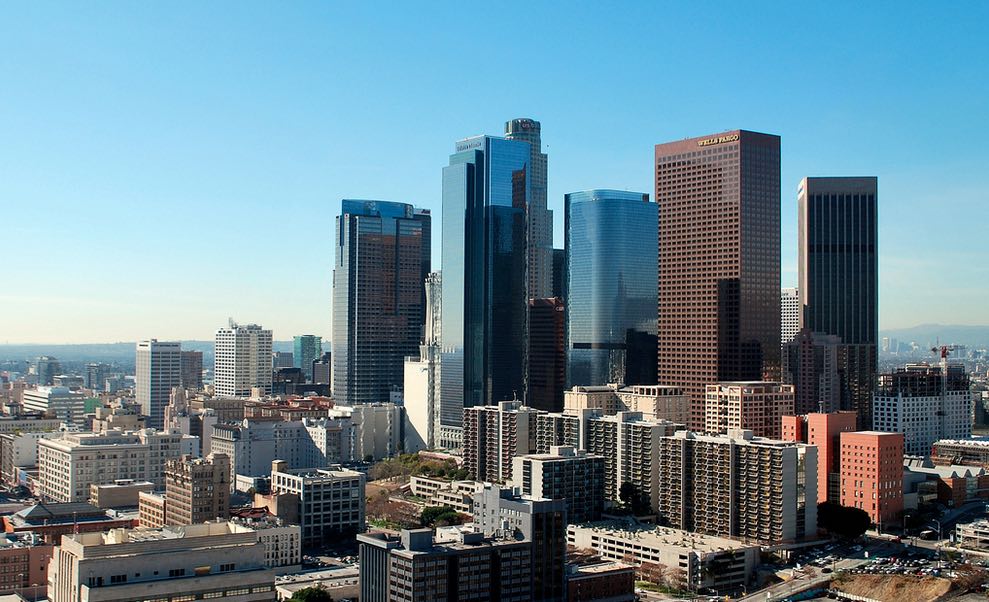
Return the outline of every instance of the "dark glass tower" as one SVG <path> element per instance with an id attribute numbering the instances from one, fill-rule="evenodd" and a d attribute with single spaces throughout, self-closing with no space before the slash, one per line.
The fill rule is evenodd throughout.
<path id="1" fill-rule="evenodd" d="M 528 296 L 527 211 L 529 195 L 528 167 L 531 159 L 529 143 L 488 136 L 479 136 L 459 141 L 447 167 L 443 170 L 441 366 L 441 423 L 458 426 L 462 423 L 462 407 L 493 404 L 503 400 L 524 396 L 527 352 L 527 300 Z"/>
<path id="2" fill-rule="evenodd" d="M 848 383 L 851 405 L 841 409 L 858 410 L 861 428 L 872 428 L 871 402 L 876 372 L 876 348 L 878 336 L 878 231 L 877 206 L 878 184 L 876 177 L 809 177 L 802 180 L 798 189 L 798 214 L 799 224 L 798 267 L 801 329 L 839 337 L 849 358 Z"/>
<path id="3" fill-rule="evenodd" d="M 568 385 L 600 385 L 610 383 L 639 384 L 656 384 L 657 204 L 649 202 L 649 194 L 611 190 L 592 190 L 565 194 L 566 281 L 568 285 L 566 313 L 567 317 Z"/>
<path id="4" fill-rule="evenodd" d="M 779 380 L 780 362 L 780 137 L 773 135 L 739 130 L 656 145 L 656 199 L 659 209 L 658 381 L 662 384 L 683 387 L 691 400 L 691 429 L 703 430 L 705 385 L 723 381 Z"/>
<path id="5" fill-rule="evenodd" d="M 430 270 L 430 213 L 404 203 L 367 200 L 343 200 L 336 227 L 336 260 L 333 278 L 332 359 L 333 364 L 332 385 L 333 397 L 341 404 L 387 402 L 393 387 L 402 387 L 404 379 L 404 357 L 417 354 L 425 315 L 424 281 Z"/>

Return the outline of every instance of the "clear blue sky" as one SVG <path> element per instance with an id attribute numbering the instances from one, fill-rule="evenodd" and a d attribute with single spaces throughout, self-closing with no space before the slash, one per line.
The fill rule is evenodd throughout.
<path id="1" fill-rule="evenodd" d="M 989 46 L 989 3 L 668 3 L 527 2 L 513 3 L 322 3 L 123 2 L 7 3 L 0 11 L 0 235 L 5 250 L 0 291 L 0 342 L 103 342 L 143 338 L 206 339 L 230 317 L 271 327 L 279 340 L 305 331 L 329 336 L 333 220 L 342 197 L 402 200 L 434 210 L 437 251 L 441 172 L 456 139 L 479 133 L 500 134 L 506 119 L 525 115 L 542 121 L 557 245 L 562 246 L 562 196 L 569 191 L 608 186 L 652 193 L 653 144 L 740 127 L 782 135 L 783 286 L 796 282 L 796 185 L 803 175 L 878 175 L 880 183 L 881 327 L 902 327 L 924 322 L 985 324 L 989 276 L 984 233 L 989 215 Z"/>

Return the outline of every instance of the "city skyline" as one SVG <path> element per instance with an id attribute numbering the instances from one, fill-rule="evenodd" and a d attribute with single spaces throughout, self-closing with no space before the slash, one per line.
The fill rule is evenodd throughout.
<path id="1" fill-rule="evenodd" d="M 988 126 L 967 116 L 985 113 L 987 82 L 971 78 L 970 61 L 987 54 L 976 29 L 989 8 L 974 4 L 932 16 L 915 7 L 871 7 L 812 9 L 640 8 L 623 15 L 529 6 L 525 14 L 546 24 L 542 41 L 510 32 L 491 32 L 500 54 L 485 50 L 483 65 L 468 73 L 466 57 L 447 54 L 461 36 L 454 20 L 437 7 L 395 7 L 386 13 L 368 8 L 300 5 L 282 11 L 253 4 L 232 15 L 226 6 L 195 7 L 181 15 L 150 6 L 87 7 L 22 6 L 12 11 L 4 29 L 10 92 L 0 102 L 6 148 L 0 150 L 0 199 L 5 200 L 6 241 L 14 253 L 6 273 L 17 285 L 0 293 L 0 336 L 5 343 L 49 343 L 205 339 L 231 314 L 267 325 L 281 341 L 309 331 L 328 339 L 333 220 L 341 198 L 386 198 L 429 209 L 440 220 L 440 172 L 456 140 L 475 134 L 501 135 L 505 121 L 525 116 L 541 122 L 543 151 L 549 155 L 548 206 L 555 212 L 554 241 L 562 247 L 563 194 L 595 188 L 651 190 L 653 144 L 738 128 L 781 135 L 782 287 L 796 285 L 796 185 L 805 176 L 874 175 L 881 179 L 879 278 L 880 329 L 928 323 L 984 323 L 977 300 L 989 290 L 978 234 L 987 209 L 979 175 L 989 155 L 980 143 Z M 256 274 L 277 273 L 284 239 L 276 233 L 247 249 L 246 232 L 274 221 L 313 229 L 307 253 L 292 255 L 307 278 L 307 295 L 284 295 Z M 466 96 L 464 90 L 498 80 L 514 62 L 539 50 L 546 72 L 516 72 L 517 86 L 483 86 L 487 94 Z M 600 87 L 638 88 L 635 96 L 558 95 L 588 81 Z M 799 25 L 808 21 L 832 32 L 830 48 L 812 47 Z M 763 27 L 772 34 L 736 53 L 745 24 Z M 605 31 L 626 33 L 607 46 L 579 43 L 603 24 Z M 407 30 L 411 13 L 432 23 L 426 36 Z M 497 9 L 484 7 L 475 16 L 495 23 Z M 882 52 L 856 53 L 861 39 Z M 439 268 L 439 236 L 433 238 L 434 269 Z M 689 57 L 670 50 L 696 44 Z M 365 76 L 381 71 L 381 83 Z"/>

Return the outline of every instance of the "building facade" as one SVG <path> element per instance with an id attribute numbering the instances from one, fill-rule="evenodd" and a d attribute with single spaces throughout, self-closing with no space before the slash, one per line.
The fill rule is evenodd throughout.
<path id="1" fill-rule="evenodd" d="M 63 536 L 61 543 L 55 550 L 49 570 L 49 597 L 52 602 L 114 602 L 124 600 L 195 600 L 217 598 L 231 602 L 272 602 L 276 600 L 274 588 L 275 573 L 265 565 L 263 545 L 254 531 L 236 531 L 231 523 L 221 522 L 162 529 L 118 529 L 104 533 L 82 533 Z"/>
<path id="2" fill-rule="evenodd" d="M 419 355 L 405 358 L 403 394 L 406 419 L 405 430 L 405 451 L 410 454 L 423 449 L 432 449 L 438 447 L 438 435 L 443 415 L 440 390 L 440 350 L 441 300 L 442 280 L 440 272 L 431 272 L 425 280 L 426 315 L 422 343 L 419 347 Z M 457 422 L 459 418 L 455 416 L 447 416 L 447 422 Z"/>
<path id="3" fill-rule="evenodd" d="M 604 458 L 586 453 L 567 446 L 552 446 L 549 453 L 518 456 L 513 459 L 512 485 L 518 488 L 522 495 L 540 498 L 566 501 L 568 522 L 579 523 L 599 520 L 604 509 Z"/>
<path id="4" fill-rule="evenodd" d="M 969 378 L 963 364 L 942 362 L 941 366 L 931 366 L 927 364 L 911 364 L 890 373 L 880 375 L 872 406 L 874 431 L 903 433 L 905 437 L 905 453 L 913 455 L 929 455 L 934 443 L 942 439 L 965 439 L 972 435 L 972 397 Z"/>
<path id="5" fill-rule="evenodd" d="M 798 188 L 798 285 L 800 299 L 800 328 L 839 337 L 842 344 L 852 346 L 847 352 L 859 360 L 851 364 L 852 371 L 846 374 L 852 397 L 848 406 L 837 409 L 858 411 L 864 429 L 872 423 L 871 393 L 875 383 L 878 330 L 878 186 L 876 177 L 809 177 L 803 179 Z"/>
<path id="6" fill-rule="evenodd" d="M 895 526 L 903 511 L 903 475 L 904 435 L 900 433 L 886 433 L 874 431 L 844 432 L 840 436 L 840 505 L 858 508 L 868 513 L 873 523 L 881 527 L 884 523 Z"/>
<path id="7" fill-rule="evenodd" d="M 812 446 L 753 437 L 750 431 L 734 431 L 728 435 L 700 435 L 686 430 L 661 440 L 659 477 L 661 482 L 659 514 L 673 528 L 722 537 L 741 538 L 766 543 L 789 542 L 817 535 L 817 448 Z"/>
<path id="8" fill-rule="evenodd" d="M 442 263 L 443 267 L 441 349 L 441 402 L 449 411 L 450 426 L 461 426 L 459 408 L 489 405 L 524 394 L 527 370 L 528 232 L 528 210 L 530 199 L 532 148 L 528 142 L 484 135 L 458 141 L 443 174 Z"/>
<path id="9" fill-rule="evenodd" d="M 180 360 L 180 380 L 182 388 L 192 391 L 197 391 L 202 390 L 203 386 L 203 351 L 182 350 Z"/>
<path id="10" fill-rule="evenodd" d="M 272 331 L 255 324 L 241 325 L 230 319 L 228 326 L 217 330 L 215 336 L 214 365 L 214 388 L 216 396 L 227 397 L 249 397 L 252 393 L 252 389 L 258 388 L 265 394 L 270 394 L 272 387 Z"/>
<path id="11" fill-rule="evenodd" d="M 563 411 L 563 394 L 566 380 L 565 309 L 562 300 L 555 298 L 529 299 L 528 366 L 526 400 L 528 406 L 547 411 Z"/>
<path id="12" fill-rule="evenodd" d="M 25 389 L 22 394 L 24 409 L 33 412 L 38 412 L 42 414 L 49 414 L 55 417 L 58 423 L 76 424 L 80 425 L 85 423 L 85 395 L 77 391 L 73 391 L 66 387 L 56 386 L 42 386 L 35 389 Z"/>
<path id="13" fill-rule="evenodd" d="M 713 434 L 726 434 L 731 430 L 749 429 L 755 436 L 773 439 L 779 439 L 781 435 L 781 417 L 794 414 L 794 386 L 771 382 L 724 382 L 706 386 L 705 421 L 705 432 Z"/>
<path id="14" fill-rule="evenodd" d="M 180 386 L 182 377 L 181 366 L 182 359 L 180 343 L 151 340 L 137 342 L 135 364 L 135 400 L 141 407 L 142 412 L 147 418 L 147 425 L 151 428 L 161 429 L 164 425 L 164 410 L 168 403 L 172 388 Z"/>
<path id="15" fill-rule="evenodd" d="M 333 277 L 332 355 L 333 365 L 333 397 L 341 404 L 358 404 L 388 401 L 393 388 L 403 386 L 403 359 L 416 352 L 421 339 L 425 313 L 424 281 L 430 270 L 431 217 L 428 211 L 398 202 L 344 199 L 336 223 L 336 254 Z"/>
<path id="16" fill-rule="evenodd" d="M 222 454 L 214 454 L 205 458 L 197 458 L 186 456 L 168 461 L 165 466 L 165 488 L 166 510 L 165 525 L 188 525 L 229 518 L 231 473 L 229 457 Z"/>
<path id="17" fill-rule="evenodd" d="M 473 479 L 495 483 L 503 483 L 511 478 L 513 457 L 534 452 L 534 421 L 539 411 L 523 405 L 518 401 L 504 401 L 495 406 L 477 406 L 464 409 L 463 428 L 463 466 Z"/>
<path id="18" fill-rule="evenodd" d="M 801 416 L 783 416 L 781 440 L 806 443 L 818 448 L 818 470 L 817 485 L 818 503 L 829 501 L 840 504 L 840 433 L 856 431 L 857 413 L 853 411 L 828 413 L 813 413 Z"/>
<path id="19" fill-rule="evenodd" d="M 567 320 L 568 386 L 613 383 L 643 384 L 657 382 L 655 361 L 657 326 L 656 304 L 657 292 L 657 247 L 658 205 L 650 202 L 648 194 L 614 190 L 591 190 L 565 194 L 565 235 L 567 296 L 569 300 L 566 310 Z"/>
<path id="20" fill-rule="evenodd" d="M 302 370 L 305 376 L 307 382 L 313 382 L 313 363 L 322 356 L 322 337 L 314 335 L 298 335 L 293 338 L 293 366 Z"/>
<path id="21" fill-rule="evenodd" d="M 530 198 L 527 210 L 528 252 L 528 299 L 535 299 L 553 297 L 552 287 L 554 275 L 553 252 L 553 211 L 547 208 L 548 159 L 546 154 L 541 151 L 541 123 L 530 118 L 517 118 L 505 123 L 505 139 L 525 142 L 530 145 L 529 178 Z"/>
<path id="22" fill-rule="evenodd" d="M 274 463 L 271 474 L 271 490 L 273 495 L 286 494 L 298 498 L 298 518 L 302 531 L 302 544 L 305 548 L 321 546 L 342 536 L 365 531 L 365 477 L 362 473 L 338 467 L 323 469 L 288 469 L 281 463 Z"/>
<path id="23" fill-rule="evenodd" d="M 799 317 L 800 313 L 799 294 L 797 288 L 783 288 L 781 291 L 781 344 L 784 345 L 791 341 L 799 330 Z"/>
<path id="24" fill-rule="evenodd" d="M 656 201 L 661 215 L 659 222 L 658 382 L 684 388 L 693 405 L 690 429 L 703 430 L 705 386 L 714 382 L 776 380 L 779 370 L 780 330 L 780 137 L 772 135 L 739 130 L 655 146 Z"/>

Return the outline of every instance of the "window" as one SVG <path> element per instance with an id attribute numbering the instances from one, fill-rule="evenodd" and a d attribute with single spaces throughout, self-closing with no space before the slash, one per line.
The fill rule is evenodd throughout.
<path id="1" fill-rule="evenodd" d="M 110 583 L 112 584 L 125 583 L 127 580 L 127 574 L 122 574 L 120 575 L 112 575 L 110 578 Z"/>
<path id="2" fill-rule="evenodd" d="M 169 577 L 177 577 L 184 576 L 185 574 L 185 570 L 186 569 L 183 568 L 179 569 L 171 569 L 169 572 Z"/>
<path id="3" fill-rule="evenodd" d="M 230 563 L 226 564 L 221 564 L 219 568 L 220 572 L 224 572 L 233 571 L 235 567 L 235 563 Z"/>

